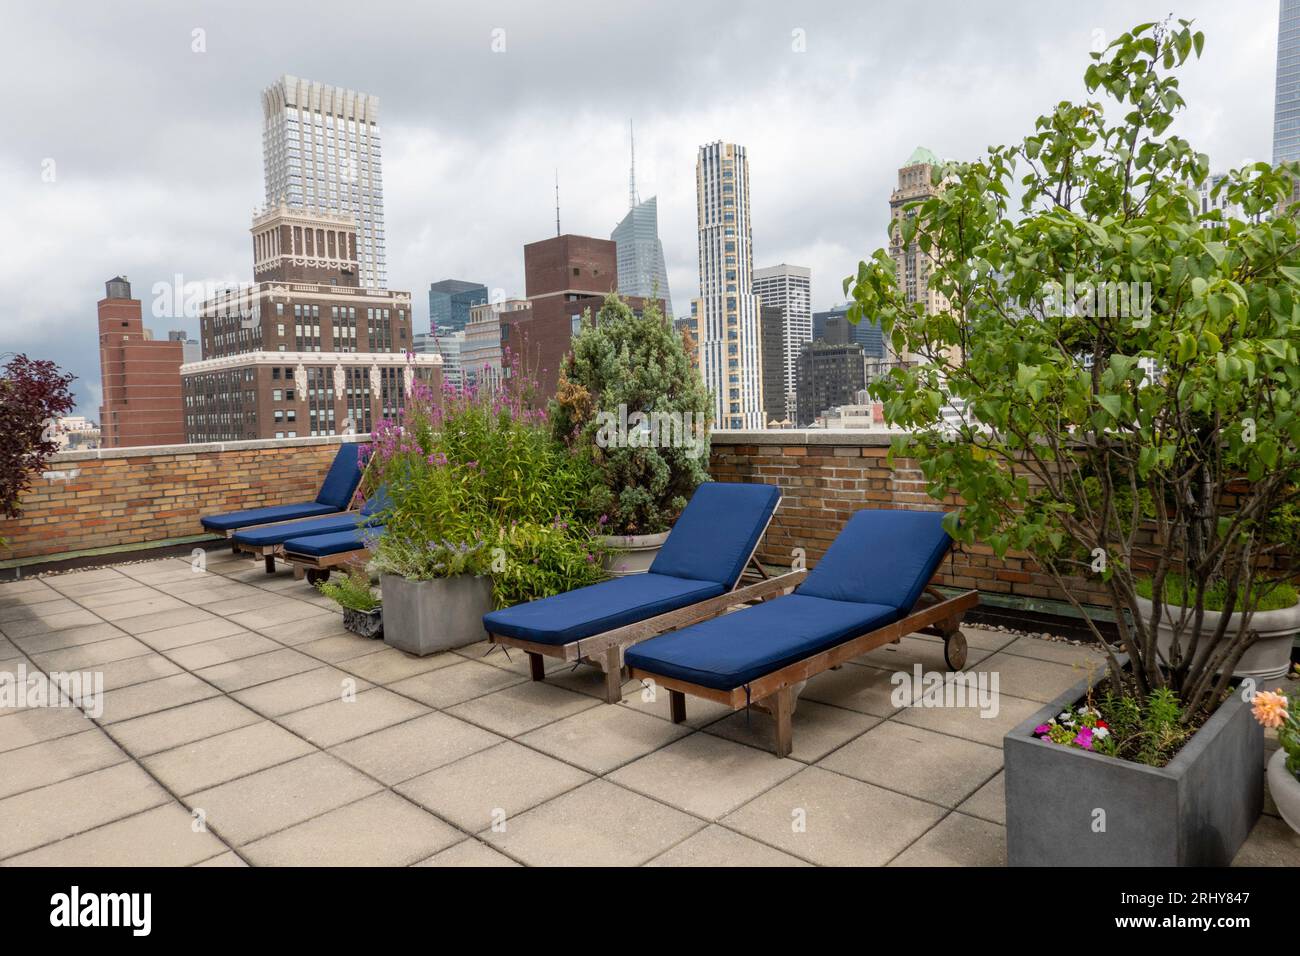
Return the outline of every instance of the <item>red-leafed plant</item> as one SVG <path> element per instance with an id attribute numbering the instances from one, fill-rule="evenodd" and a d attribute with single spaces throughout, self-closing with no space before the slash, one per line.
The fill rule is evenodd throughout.
<path id="1" fill-rule="evenodd" d="M 0 372 L 0 517 L 15 518 L 19 513 L 19 495 L 30 483 L 33 475 L 42 471 L 49 458 L 60 449 L 53 437 L 53 421 L 73 410 L 75 403 L 69 387 L 75 376 L 62 372 L 53 361 L 29 359 L 24 353 L 9 358 Z"/>

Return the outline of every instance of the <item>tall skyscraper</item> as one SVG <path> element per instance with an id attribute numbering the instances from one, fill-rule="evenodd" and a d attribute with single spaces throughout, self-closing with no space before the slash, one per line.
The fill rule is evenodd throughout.
<path id="1" fill-rule="evenodd" d="M 356 223 L 357 253 L 361 286 L 374 289 L 387 289 L 381 148 L 377 97 L 284 75 L 262 93 L 264 120 L 263 136 L 266 206 L 271 209 L 283 202 L 295 208 L 345 215 Z"/>
<path id="2" fill-rule="evenodd" d="M 855 324 L 848 321 L 849 303 L 845 303 L 828 310 L 814 313 L 812 323 L 813 331 L 812 338 L 831 344 L 843 344 L 855 342 L 861 345 L 866 356 L 873 359 L 883 360 L 885 356 L 885 345 L 879 320 L 863 319 Z"/>
<path id="3" fill-rule="evenodd" d="M 641 202 L 635 183 L 635 155 L 633 141 L 631 168 L 629 183 L 629 211 L 610 236 L 617 246 L 618 289 L 624 295 L 648 299 L 656 296 L 664 301 L 666 316 L 673 317 L 664 253 L 658 234 L 657 196 Z"/>
<path id="4" fill-rule="evenodd" d="M 431 332 L 439 336 L 463 330 L 469 322 L 471 307 L 488 302 L 488 289 L 480 283 L 451 279 L 430 283 L 428 294 Z"/>
<path id="5" fill-rule="evenodd" d="M 1300 159 L 1300 0 L 1280 0 L 1275 90 L 1275 104 L 1272 160 L 1273 164 Z"/>
<path id="6" fill-rule="evenodd" d="M 781 388 L 784 395 L 786 417 L 793 418 L 796 411 L 796 398 L 798 358 L 803 344 L 812 341 L 811 272 L 810 268 L 784 264 L 754 270 L 753 290 L 760 298 L 764 308 L 771 306 L 780 309 L 783 315 L 784 328 L 782 333 L 784 353 Z M 771 394 L 775 384 L 764 381 L 765 393 Z"/>
<path id="7" fill-rule="evenodd" d="M 102 400 L 99 411 L 103 448 L 179 444 L 185 441 L 180 370 L 183 360 L 184 342 L 170 340 L 155 340 L 151 332 L 143 327 L 141 300 L 132 299 L 130 282 L 123 276 L 107 280 L 105 297 L 97 304 Z"/>
<path id="8" fill-rule="evenodd" d="M 705 385 L 714 393 L 716 429 L 759 429 L 763 428 L 761 341 L 759 325 L 759 298 L 753 292 L 753 268 L 749 192 L 749 169 L 744 146 L 717 142 L 700 147 L 697 163 L 698 242 L 700 294 L 693 307 L 697 327 L 699 364 Z"/>
<path id="9" fill-rule="evenodd" d="M 928 279 L 931 271 L 928 256 L 915 241 L 905 245 L 902 240 L 901 224 L 903 219 L 912 216 L 915 212 L 905 209 L 909 203 L 922 200 L 937 193 L 937 188 L 933 182 L 933 170 L 941 164 L 933 152 L 923 147 L 918 147 L 899 170 L 898 186 L 890 196 L 890 253 L 895 262 L 898 280 L 909 303 L 921 302 L 928 313 L 942 312 L 948 305 L 940 293 L 929 288 Z M 912 362 L 916 360 L 916 355 L 888 355 L 888 361 Z"/>

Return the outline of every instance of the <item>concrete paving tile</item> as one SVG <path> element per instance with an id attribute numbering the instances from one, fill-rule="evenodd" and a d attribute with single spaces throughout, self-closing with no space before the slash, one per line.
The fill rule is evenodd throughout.
<path id="1" fill-rule="evenodd" d="M 445 708 L 526 680 L 519 675 L 506 670 L 474 662 L 466 661 L 461 663 L 420 674 L 388 685 L 392 691 L 411 697 L 433 707 Z"/>
<path id="2" fill-rule="evenodd" d="M 230 619 L 251 630 L 258 630 L 265 627 L 319 617 L 325 617 L 331 614 L 318 606 L 279 595 L 272 595 L 275 601 L 271 604 L 237 613 L 227 614 Z"/>
<path id="3" fill-rule="evenodd" d="M 247 632 L 235 623 L 213 616 L 209 616 L 205 619 L 146 632 L 139 635 L 139 640 L 156 650 L 163 652 L 179 647 L 202 643 L 211 640 Z"/>
<path id="4" fill-rule="evenodd" d="M 3 772 L 0 776 L 0 798 L 38 788 L 125 761 L 129 758 L 101 731 L 86 722 L 87 730 L 6 752 L 2 760 Z"/>
<path id="5" fill-rule="evenodd" d="M 125 631 L 107 622 L 97 622 L 60 631 L 12 638 L 13 643 L 28 654 L 33 655 L 100 642 L 127 636 Z"/>
<path id="6" fill-rule="evenodd" d="M 639 865 L 651 860 L 705 825 L 695 818 L 598 778 L 535 808 L 506 820 L 503 829 L 485 831 L 480 835 L 487 843 L 532 866 L 608 866 Z"/>
<path id="7" fill-rule="evenodd" d="M 1002 749 L 888 720 L 819 761 L 817 766 L 948 807 L 954 807 L 977 790 L 1002 768 Z"/>
<path id="8" fill-rule="evenodd" d="M 320 661 L 288 648 L 213 666 L 196 672 L 198 676 L 210 682 L 227 694 L 320 667 Z"/>
<path id="9" fill-rule="evenodd" d="M 385 647 L 368 654 L 339 662 L 339 668 L 375 684 L 387 684 L 461 662 L 462 658 L 452 653 L 436 654 L 423 657 L 408 654 L 391 647 Z"/>
<path id="10" fill-rule="evenodd" d="M 281 645 L 263 636 L 249 632 L 245 632 L 198 643 L 172 648 L 165 652 L 167 657 L 184 668 L 193 671 L 240 659 L 281 649 Z"/>
<path id="11" fill-rule="evenodd" d="M 1069 666 L 1081 665 L 1090 667 L 1105 661 L 1104 652 L 1094 646 L 1073 644 L 1062 641 L 1052 641 L 1040 638 L 1021 636 L 1003 648 L 1004 653 L 1014 655 L 1035 658 Z"/>
<path id="12" fill-rule="evenodd" d="M 341 614 L 334 614 L 330 616 L 317 615 L 285 623 L 260 627 L 257 631 L 285 645 L 294 647 L 329 637 L 340 636 L 349 634 L 343 626 Z M 369 646 L 371 654 L 384 646 L 380 641 L 371 641 Z"/>
<path id="13" fill-rule="evenodd" d="M 998 675 L 998 685 L 1000 693 L 1043 702 L 1050 702 L 1062 693 L 1089 676 L 1092 667 L 1081 662 L 1073 666 L 1040 659 L 999 652 L 978 664 L 978 672 Z"/>
<path id="14" fill-rule="evenodd" d="M 160 614 L 170 611 L 179 611 L 189 609 L 189 605 L 173 597 L 156 592 L 151 589 L 147 589 L 152 596 L 99 608 L 95 611 L 102 619 L 112 622 L 124 621 L 133 618 Z"/>
<path id="15" fill-rule="evenodd" d="M 828 670 L 810 679 L 799 698 L 800 706 L 805 701 L 830 705 L 880 717 L 888 717 L 897 711 L 901 685 L 894 681 L 893 672 L 879 668 L 849 663 L 835 670 Z M 910 700 L 912 695 L 904 693 L 901 699 Z"/>
<path id="16" fill-rule="evenodd" d="M 294 675 L 254 686 L 234 693 L 234 698 L 259 713 L 269 717 L 276 717 L 316 705 L 343 698 L 370 689 L 373 685 L 339 669 L 317 663 L 317 667 Z"/>
<path id="17" fill-rule="evenodd" d="M 328 747 L 428 713 L 428 707 L 381 688 L 374 688 L 357 694 L 354 698 L 333 700 L 276 718 L 277 722 L 320 747 Z"/>
<path id="18" fill-rule="evenodd" d="M 425 811 L 396 795 L 385 791 L 331 811 L 245 846 L 242 851 L 256 865 L 285 866 L 398 866 L 411 865 L 461 840 L 463 834 Z"/>
<path id="19" fill-rule="evenodd" d="M 621 706 L 665 720 L 671 721 L 669 692 L 661 688 L 642 686 L 633 681 L 624 685 Z M 685 726 L 697 729 L 706 726 L 735 712 L 726 705 L 703 699 L 687 696 Z"/>
<path id="20" fill-rule="evenodd" d="M 182 796 L 298 758 L 314 751 L 311 745 L 268 720 L 200 739 L 142 759 L 142 763 L 162 783 L 174 793 Z"/>
<path id="21" fill-rule="evenodd" d="M 202 810 L 209 830 L 236 846 L 243 845 L 364 797 L 380 789 L 379 785 L 336 759 L 325 754 L 316 753 L 196 793 L 184 799 L 187 807 Z"/>
<path id="22" fill-rule="evenodd" d="M 227 851 L 216 856 L 193 865 L 197 867 L 246 867 L 249 865 L 233 851 Z"/>
<path id="23" fill-rule="evenodd" d="M 715 824 L 711 824 L 649 862 L 650 867 L 808 867 L 809 863 Z"/>
<path id="24" fill-rule="evenodd" d="M 131 617 L 117 621 L 117 626 L 128 633 L 140 637 L 150 632 L 181 626 L 213 621 L 215 616 L 202 609 L 176 602 L 182 606 L 176 609 L 162 610 Z"/>
<path id="25" fill-rule="evenodd" d="M 469 838 L 415 865 L 421 867 L 516 867 L 521 865 L 476 839 Z"/>
<path id="26" fill-rule="evenodd" d="M 959 737 L 1000 748 L 1005 734 L 1042 707 L 1042 703 L 1010 696 L 1004 692 L 996 698 L 997 712 L 987 717 L 982 716 L 982 711 L 976 707 L 937 707 L 913 706 L 900 711 L 894 719 L 903 723 Z"/>
<path id="27" fill-rule="evenodd" d="M 945 814 L 940 807 L 810 766 L 727 816 L 722 822 L 727 827 L 799 857 L 821 865 L 874 866 L 883 865 L 915 841 Z"/>
<path id="28" fill-rule="evenodd" d="M 502 737 L 442 713 L 434 712 L 366 735 L 331 748 L 329 752 L 390 786 L 412 778 L 502 742 Z"/>
<path id="29" fill-rule="evenodd" d="M 115 589 L 78 597 L 77 601 L 82 607 L 93 611 L 97 611 L 128 603 L 138 603 L 168 596 L 147 586 L 138 585 L 130 588 Z"/>
<path id="30" fill-rule="evenodd" d="M 800 698 L 793 717 L 793 748 L 790 758 L 805 763 L 812 763 L 878 724 L 881 718 L 851 710 L 829 706 Z M 740 711 L 707 726 L 705 732 L 767 751 L 773 751 L 775 743 L 775 723 L 768 713 L 751 708 L 749 712 Z"/>
<path id="31" fill-rule="evenodd" d="M 232 619 L 237 615 L 277 604 L 284 600 L 282 596 L 277 594 L 260 589 L 254 589 L 253 592 L 244 594 L 236 598 L 213 602 L 203 606 L 208 612 Z"/>
<path id="32" fill-rule="evenodd" d="M 891 862 L 890 866 L 945 867 L 961 866 L 966 867 L 990 866 L 1005 867 L 1007 858 L 1005 828 L 995 823 L 954 812 L 946 817 Z"/>
<path id="33" fill-rule="evenodd" d="M 552 686 L 546 683 L 529 681 L 510 686 L 499 691 L 447 708 L 448 713 L 504 736 L 514 737 L 580 711 L 604 705 L 590 697 Z"/>
<path id="34" fill-rule="evenodd" d="M 191 815 L 178 803 L 168 802 L 160 806 L 90 830 L 5 861 L 4 866 L 113 867 L 133 866 L 163 867 L 186 866 L 219 858 L 226 845 L 202 828 L 196 832 Z"/>
<path id="35" fill-rule="evenodd" d="M 691 732 L 691 728 L 659 719 L 628 707 L 599 705 L 546 725 L 519 738 L 520 742 L 598 775 L 612 771 L 670 743 Z"/>
<path id="36" fill-rule="evenodd" d="M 129 761 L 0 800 L 0 858 L 6 858 L 134 814 L 169 801 L 167 794 L 136 765 Z"/>
<path id="37" fill-rule="evenodd" d="M 108 691 L 103 696 L 103 706 L 102 723 L 109 724 L 176 707 L 214 696 L 219 692 L 215 689 L 192 675 L 182 674 Z"/>
<path id="38" fill-rule="evenodd" d="M 46 708 L 0 709 L 0 754 L 45 741 L 81 732 L 95 725 L 76 707 L 44 707 Z"/>
<path id="39" fill-rule="evenodd" d="M 84 669 L 111 662 L 149 654 L 152 649 L 135 638 L 126 635 L 83 645 L 78 645 L 33 655 L 33 661 L 44 670 L 65 670 Z"/>
<path id="40" fill-rule="evenodd" d="M 697 733 L 673 743 L 611 773 L 607 779 L 699 817 L 716 820 L 799 771 L 802 764 L 707 734 Z"/>
<path id="41" fill-rule="evenodd" d="M 373 653 L 382 646 L 382 642 L 348 633 L 339 633 L 294 645 L 299 651 L 329 663 L 339 663 Z M 327 619 L 333 622 L 340 620 L 337 615 L 330 614 Z"/>
<path id="42" fill-rule="evenodd" d="M 137 757 L 144 757 L 258 722 L 258 715 L 226 697 L 214 697 L 163 711 L 108 725 L 105 729 L 121 747 Z"/>
<path id="43" fill-rule="evenodd" d="M 81 609 L 81 605 L 69 599 L 52 594 L 49 601 L 0 607 L 0 625 L 11 622 L 37 620 L 44 620 L 53 616 Z"/>
<path id="44" fill-rule="evenodd" d="M 1003 771 L 999 773 L 958 806 L 958 811 L 1002 825 L 1006 823 L 1005 800 L 1005 777 Z"/>
<path id="45" fill-rule="evenodd" d="M 102 676 L 104 690 L 109 691 L 183 673 L 182 669 L 161 655 L 154 653 L 150 653 L 140 656 L 111 662 L 84 669 L 82 672 L 88 671 Z"/>
<path id="46" fill-rule="evenodd" d="M 510 741 L 506 741 L 406 781 L 393 789 L 444 819 L 467 831 L 478 832 L 504 820 L 508 822 L 531 807 L 592 779 L 589 774 Z"/>
<path id="47" fill-rule="evenodd" d="M 0 633 L 25 647 L 30 646 L 19 639 L 41 636 L 95 625 L 102 622 L 93 612 L 78 608 L 38 618 L 25 619 L 0 623 Z"/>

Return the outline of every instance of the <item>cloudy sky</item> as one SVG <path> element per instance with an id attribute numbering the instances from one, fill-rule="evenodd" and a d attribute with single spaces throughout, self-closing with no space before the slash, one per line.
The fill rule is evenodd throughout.
<path id="1" fill-rule="evenodd" d="M 638 191 L 657 197 L 675 309 L 684 314 L 697 290 L 693 165 L 699 144 L 721 139 L 745 144 L 750 155 L 755 266 L 787 262 L 812 267 L 815 309 L 840 302 L 840 280 L 884 241 L 888 198 L 901 162 L 922 143 L 944 157 L 966 157 L 1027 134 L 1035 117 L 1061 99 L 1084 97 L 1081 76 L 1093 43 L 1170 12 L 1195 19 L 1207 35 L 1205 56 L 1186 70 L 1182 89 L 1190 107 L 1176 127 L 1219 168 L 1270 157 L 1278 2 L 1098 2 L 933 0 L 929 3 L 831 2 L 713 4 L 696 0 L 549 0 L 539 3 L 316 1 L 310 4 L 32 1 L 8 6 L 0 46 L 7 118 L 0 144 L 0 350 L 54 359 L 76 374 L 81 411 L 96 416 L 100 389 L 94 308 L 107 278 L 124 272 L 160 337 L 168 328 L 198 329 L 195 319 L 151 318 L 151 288 L 160 281 L 250 280 L 249 219 L 263 195 L 259 91 L 284 72 L 371 93 L 380 97 L 390 286 L 413 292 L 417 330 L 428 329 L 426 286 L 437 278 L 467 278 L 522 295 L 522 245 L 554 234 L 554 175 L 559 170 L 563 231 L 606 237 L 627 209 L 628 119 L 636 121 Z"/>

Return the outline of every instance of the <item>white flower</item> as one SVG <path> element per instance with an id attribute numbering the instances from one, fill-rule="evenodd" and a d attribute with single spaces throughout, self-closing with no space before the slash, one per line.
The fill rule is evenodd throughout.
<path id="1" fill-rule="evenodd" d="M 1092 733 L 1095 738 L 1104 738 L 1109 736 L 1109 732 L 1106 728 L 1098 727 L 1094 727 Z"/>

